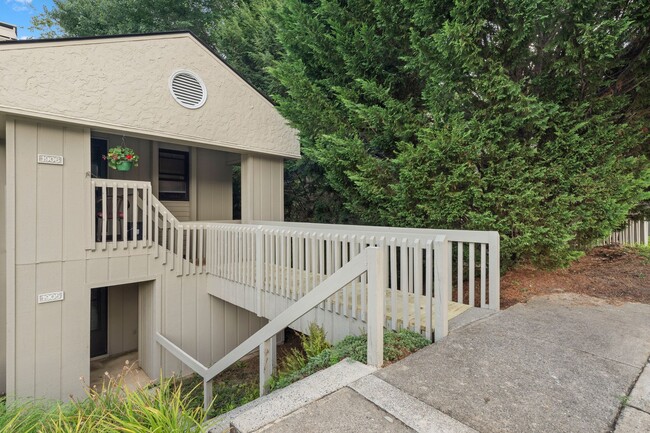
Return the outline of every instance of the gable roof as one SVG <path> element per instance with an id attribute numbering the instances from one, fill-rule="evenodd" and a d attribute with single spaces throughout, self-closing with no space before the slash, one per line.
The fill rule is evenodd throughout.
<path id="1" fill-rule="evenodd" d="M 120 34 L 99 36 L 87 36 L 69 37 L 53 38 L 33 39 L 11 40 L 4 41 L 5 43 L 14 44 L 21 44 L 44 43 L 68 41 L 84 41 L 89 40 L 138 37 L 146 37 L 160 35 L 187 34 L 193 37 L 196 41 L 202 45 L 250 86 L 271 103 L 275 106 L 275 102 L 265 93 L 256 86 L 236 69 L 217 51 L 211 46 L 203 41 L 191 30 L 173 30 L 166 31 L 147 33 Z M 0 25 L 16 28 L 15 26 L 0 22 Z"/>
<path id="2" fill-rule="evenodd" d="M 7 98 L 0 99 L 0 111 L 88 125 L 92 128 L 158 137 L 175 141 L 211 145 L 228 150 L 244 152 L 250 151 L 299 158 L 298 135 L 278 113 L 271 100 L 227 63 L 220 55 L 188 30 L 145 34 L 8 41 L 0 43 L 0 87 L 8 89 Z M 191 111 L 175 102 L 168 88 L 170 76 L 180 70 L 189 70 L 199 76 L 206 86 L 208 97 L 204 107 Z M 91 103 L 92 98 L 97 98 L 96 103 Z"/>

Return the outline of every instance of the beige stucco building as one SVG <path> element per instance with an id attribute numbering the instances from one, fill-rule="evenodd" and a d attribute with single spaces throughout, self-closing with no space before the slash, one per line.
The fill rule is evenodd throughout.
<path id="1" fill-rule="evenodd" d="M 5 317 L 0 322 L 0 390 L 9 396 L 65 399 L 83 394 L 83 381 L 89 382 L 91 360 L 136 351 L 142 368 L 150 377 L 190 371 L 153 341 L 158 331 L 195 358 L 210 366 L 260 327 L 267 320 L 206 293 L 202 221 L 233 220 L 233 208 L 240 208 L 242 220 L 283 220 L 283 160 L 300 156 L 296 133 L 263 96 L 190 33 L 178 32 L 152 35 L 0 42 L 0 183 L 0 309 Z M 109 169 L 102 157 L 111 148 L 122 144 L 132 147 L 140 157 L 139 165 L 126 173 Z M 241 197 L 233 207 L 233 167 L 241 170 Z"/>

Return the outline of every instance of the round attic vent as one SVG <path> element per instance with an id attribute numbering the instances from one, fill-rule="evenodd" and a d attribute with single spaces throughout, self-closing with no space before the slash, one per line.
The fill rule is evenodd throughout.
<path id="1" fill-rule="evenodd" d="M 202 80 L 191 71 L 182 70 L 174 73 L 170 78 L 170 90 L 172 95 L 177 102 L 184 107 L 191 109 L 197 109 L 204 105 L 207 98 L 207 90 Z"/>

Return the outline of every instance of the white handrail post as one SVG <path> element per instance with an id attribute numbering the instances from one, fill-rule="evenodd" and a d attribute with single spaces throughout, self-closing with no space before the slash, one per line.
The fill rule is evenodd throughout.
<path id="1" fill-rule="evenodd" d="M 498 232 L 490 232 L 489 235 L 489 281 L 489 303 L 488 308 L 494 310 L 500 310 L 500 237 Z"/>
<path id="2" fill-rule="evenodd" d="M 448 313 L 449 293 L 447 289 L 449 276 L 448 271 L 449 249 L 449 243 L 444 235 L 437 235 L 434 241 L 434 294 L 435 316 L 434 342 L 440 341 L 446 337 L 448 333 Z"/>
<path id="3" fill-rule="evenodd" d="M 276 337 L 275 335 L 261 344 L 259 348 L 259 375 L 260 397 L 268 393 L 269 389 L 268 383 L 273 374 L 274 368 L 276 364 Z"/>
<path id="4" fill-rule="evenodd" d="M 255 251 L 256 269 L 256 278 L 255 282 L 257 293 L 257 313 L 258 317 L 262 317 L 264 312 L 263 305 L 263 298 L 262 291 L 264 278 L 263 273 L 263 255 L 264 251 L 263 242 L 263 231 L 261 225 L 255 229 L 256 237 Z"/>
<path id="5" fill-rule="evenodd" d="M 367 254 L 368 299 L 367 308 L 367 364 L 376 367 L 381 367 L 383 364 L 383 345 L 384 304 L 385 292 L 387 285 L 385 268 L 386 262 L 384 258 L 385 252 L 383 248 L 375 247 L 367 247 Z"/>
<path id="6" fill-rule="evenodd" d="M 213 379 L 207 380 L 204 379 L 203 385 L 204 403 L 204 409 L 206 412 L 210 409 L 213 399 Z"/>

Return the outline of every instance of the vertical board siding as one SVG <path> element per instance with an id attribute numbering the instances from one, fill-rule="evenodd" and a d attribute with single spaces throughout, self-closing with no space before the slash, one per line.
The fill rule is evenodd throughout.
<path id="1" fill-rule="evenodd" d="M 60 373 L 62 366 L 62 352 L 63 352 L 61 331 L 62 317 L 62 302 L 51 302 L 53 303 L 36 304 L 35 309 L 35 331 L 36 335 L 35 342 L 35 396 L 46 396 L 53 392 L 55 397 L 61 398 L 60 393 Z M 55 262 L 36 264 L 36 296 L 43 293 L 62 290 L 62 262 Z M 35 296 L 30 302 L 35 303 Z"/>
<path id="2" fill-rule="evenodd" d="M 197 197 L 195 198 L 197 210 L 197 220 L 221 220 L 232 219 L 232 168 L 226 164 L 226 153 L 204 149 L 196 149 L 197 159 L 195 173 L 196 181 Z"/>
<path id="3" fill-rule="evenodd" d="M 7 155 L 11 159 L 7 165 L 7 202 L 15 203 L 15 211 L 6 222 L 12 238 L 6 246 L 15 246 L 6 279 L 12 288 L 5 299 L 15 306 L 8 315 L 7 393 L 17 396 L 32 396 L 59 399 L 84 396 L 80 377 L 89 380 L 90 292 L 91 287 L 113 286 L 109 291 L 112 329 L 109 333 L 110 352 L 117 353 L 138 348 L 148 374 L 157 377 L 159 373 L 151 369 L 161 368 L 165 374 L 187 372 L 174 357 L 160 350 L 153 340 L 154 332 L 161 332 L 206 364 L 214 363 L 264 324 L 255 314 L 214 298 L 205 291 L 206 278 L 202 266 L 208 241 L 200 224 L 186 229 L 191 239 L 186 244 L 173 247 L 178 235 L 173 229 L 159 237 L 149 215 L 154 205 L 137 185 L 148 211 L 135 213 L 137 206 L 127 209 L 128 219 L 145 222 L 143 241 L 108 240 L 104 248 L 87 249 L 86 235 L 94 225 L 95 214 L 86 174 L 90 169 L 90 133 L 88 129 L 10 119 L 7 124 Z M 231 218 L 232 194 L 230 168 L 220 152 L 205 151 L 213 158 L 199 159 L 204 176 L 214 182 L 195 190 L 195 196 L 205 196 L 206 207 L 196 208 L 205 218 Z M 148 140 L 136 140 L 142 157 L 140 167 L 127 174 L 111 173 L 111 177 L 134 176 L 149 180 L 152 174 L 147 155 Z M 37 305 L 37 294 L 64 290 L 65 301 Z M 191 211 L 189 202 L 167 202 L 178 219 L 190 219 Z M 38 153 L 64 156 L 64 165 L 37 164 Z M 179 258 L 167 248 L 175 248 L 180 255 L 189 250 L 193 268 L 183 257 Z M 195 268 L 197 274 L 181 275 L 172 266 L 177 261 L 186 273 Z M 168 242 L 154 259 L 154 242 Z M 214 176 L 212 163 L 217 163 L 226 168 Z M 172 226 L 171 216 L 159 222 L 165 229 Z M 108 228 L 113 234 L 118 228 L 114 217 Z M 123 291 L 116 301 L 114 296 L 119 290 Z M 133 282 L 118 288 L 113 285 Z M 158 300 L 152 298 L 157 290 L 159 294 Z M 113 193 L 117 184 L 108 186 Z M 106 209 L 115 214 L 119 209 Z M 0 163 L 5 164 L 3 151 Z"/>
<path id="4" fill-rule="evenodd" d="M 6 232 L 5 227 L 6 197 L 5 193 L 6 185 L 6 146 L 4 140 L 0 140 L 0 311 L 6 318 L 6 276 Z M 6 320 L 0 320 L 0 393 L 6 393 Z"/>
<path id="5" fill-rule="evenodd" d="M 171 212 L 174 217 L 179 221 L 190 221 L 191 217 L 191 209 L 189 201 L 161 201 L 162 205 Z"/>
<path id="6" fill-rule="evenodd" d="M 63 171 L 71 166 L 64 164 L 64 166 L 44 164 L 35 164 L 35 160 L 30 162 L 32 166 L 36 165 L 36 240 L 36 262 L 39 263 L 62 260 L 62 250 L 63 240 L 62 233 L 64 208 L 63 203 Z M 63 155 L 64 128 L 38 124 L 37 129 L 37 154 Z M 78 208 L 75 206 L 70 209 Z"/>
<path id="7" fill-rule="evenodd" d="M 114 355 L 134 351 L 138 349 L 138 305 L 139 300 L 138 289 L 138 284 L 125 284 L 127 285 L 110 286 L 108 292 L 108 355 Z"/>
<path id="8" fill-rule="evenodd" d="M 6 237 L 5 241 L 6 261 L 5 275 L 6 311 L 6 334 L 5 349 L 6 353 L 5 376 L 6 380 L 5 389 L 7 394 L 16 394 L 16 319 L 16 253 L 15 245 L 16 239 L 16 191 L 15 162 L 16 158 L 15 145 L 15 120 L 7 119 L 6 126 L 5 159 L 6 165 L 6 187 L 4 191 L 6 195 L 5 200 L 6 205 L 5 212 Z"/>
<path id="9" fill-rule="evenodd" d="M 152 340 L 156 330 L 154 314 L 154 290 L 155 281 L 138 283 L 135 288 L 138 299 L 138 312 L 137 316 L 139 332 L 137 344 L 138 350 L 138 361 L 139 365 L 150 377 L 156 375 L 154 359 L 154 347 Z"/>
<path id="10" fill-rule="evenodd" d="M 197 351 L 197 324 L 196 320 L 197 314 L 196 302 L 198 285 L 197 284 L 198 277 L 194 275 L 194 279 L 185 277 L 181 279 L 181 290 L 182 294 L 181 299 L 181 346 L 186 352 L 191 353 L 196 357 Z M 192 371 L 183 364 L 182 374 L 190 374 Z"/>
<path id="11" fill-rule="evenodd" d="M 14 342 L 10 356 L 17 362 L 6 372 L 13 385 L 6 391 L 16 395 L 56 398 L 66 398 L 70 392 L 78 395 L 82 389 L 79 377 L 88 375 L 88 314 L 82 317 L 80 313 L 89 309 L 85 291 L 83 262 L 85 239 L 81 230 L 84 226 L 86 195 L 84 179 L 89 167 L 89 130 L 21 120 L 11 120 L 12 127 L 6 129 L 11 136 L 14 170 L 6 174 L 12 178 L 8 185 L 15 195 L 15 231 L 16 253 L 15 272 L 18 277 L 11 289 L 15 298 L 15 318 L 8 316 L 9 325 L 14 329 L 10 336 Z M 64 302 L 37 304 L 36 295 L 63 290 L 66 298 Z M 64 165 L 37 164 L 37 154 L 63 155 Z"/>
<path id="12" fill-rule="evenodd" d="M 15 337 L 17 343 L 15 349 L 15 375 L 12 375 L 12 371 L 8 369 L 9 381 L 14 383 L 16 396 L 35 396 L 35 370 L 36 348 L 36 305 L 35 301 L 36 293 L 36 264 L 16 266 L 16 287 L 20 289 L 16 291 L 16 300 Z M 12 392 L 10 387 L 7 392 Z"/>
<path id="13" fill-rule="evenodd" d="M 21 121 L 16 121 L 15 132 L 15 199 L 16 203 L 15 208 L 16 215 L 15 228 L 15 255 L 16 265 L 32 263 L 36 263 L 36 246 L 37 190 L 36 161 L 38 151 L 38 127 L 36 123 Z"/>
<path id="14" fill-rule="evenodd" d="M 80 233 L 81 228 L 93 221 L 87 221 L 86 212 L 71 211 L 78 205 L 81 197 L 88 195 L 87 184 L 79 179 L 85 179 L 86 167 L 90 160 L 90 149 L 87 144 L 90 140 L 90 131 L 70 128 L 64 129 L 63 154 L 67 169 L 63 170 L 63 189 L 62 193 L 63 213 L 62 236 L 63 244 L 62 257 L 64 261 L 85 259 L 84 249 L 86 240 Z"/>
<path id="15" fill-rule="evenodd" d="M 241 192 L 242 220 L 246 221 L 257 220 L 265 220 L 280 221 L 284 220 L 284 163 L 282 158 L 257 155 L 242 155 L 241 173 Z"/>
<path id="16" fill-rule="evenodd" d="M 62 312 L 61 333 L 61 347 L 66 349 L 61 351 L 61 387 L 60 398 L 65 399 L 72 395 L 76 396 L 83 395 L 84 389 L 80 377 L 89 378 L 90 373 L 88 360 L 90 335 L 90 328 L 84 324 L 89 322 L 90 290 L 85 290 L 85 261 L 69 261 L 63 263 L 62 286 L 66 292 L 65 302 L 61 303 Z M 89 319 L 83 322 L 84 315 Z"/>

